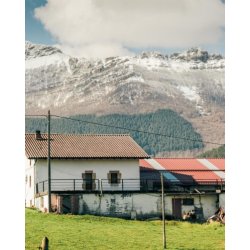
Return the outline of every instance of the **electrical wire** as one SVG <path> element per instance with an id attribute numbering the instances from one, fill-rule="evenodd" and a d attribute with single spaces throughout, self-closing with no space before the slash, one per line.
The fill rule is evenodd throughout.
<path id="1" fill-rule="evenodd" d="M 101 126 L 109 127 L 113 128 L 126 130 L 136 132 L 159 136 L 171 138 L 185 140 L 191 141 L 205 143 L 210 144 L 221 145 L 219 146 L 225 145 L 220 143 L 215 142 L 205 141 L 189 138 L 173 136 L 168 135 L 164 134 L 157 133 L 146 131 L 129 128 L 128 128 L 117 126 L 106 124 L 94 122 L 83 120 L 67 117 L 56 115 L 51 115 L 51 116 L 64 119 L 80 122 L 96 125 Z"/>
<path id="2" fill-rule="evenodd" d="M 51 117 L 53 117 L 65 119 L 73 121 L 79 122 L 101 126 L 113 128 L 119 129 L 136 132 L 140 133 L 144 133 L 152 135 L 160 136 L 165 137 L 176 139 L 178 139 L 190 141 L 204 143 L 218 145 L 222 146 L 225 144 L 214 142 L 208 141 L 204 141 L 190 138 L 174 136 L 163 134 L 146 131 L 129 128 L 118 126 L 94 122 L 83 120 L 67 117 L 56 115 L 51 115 Z M 26 115 L 24 116 L 31 117 L 47 117 L 47 115 Z"/>
<path id="3" fill-rule="evenodd" d="M 26 115 L 24 116 L 31 117 L 47 117 L 47 115 Z"/>

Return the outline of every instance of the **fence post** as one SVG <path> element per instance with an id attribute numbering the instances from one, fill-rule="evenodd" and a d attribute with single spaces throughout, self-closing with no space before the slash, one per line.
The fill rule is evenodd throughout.
<path id="1" fill-rule="evenodd" d="M 100 179 L 97 179 L 98 183 L 98 191 L 100 191 Z"/>
<path id="2" fill-rule="evenodd" d="M 162 198 L 161 196 L 162 200 L 162 213 L 163 229 L 163 249 L 166 249 L 166 236 L 165 221 L 165 205 L 164 184 L 163 174 L 161 172 L 161 194 Z"/>
<path id="3" fill-rule="evenodd" d="M 49 241 L 47 237 L 44 237 L 42 241 L 41 246 L 38 248 L 41 250 L 49 250 Z"/>
<path id="4" fill-rule="evenodd" d="M 75 192 L 75 179 L 73 179 L 73 188 Z"/>
<path id="5" fill-rule="evenodd" d="M 44 191 L 44 180 L 43 182 L 43 193 Z"/>
<path id="6" fill-rule="evenodd" d="M 124 188 L 123 183 L 123 178 L 122 181 L 122 192 Z"/>
<path id="7" fill-rule="evenodd" d="M 102 179 L 100 179 L 100 186 L 101 194 L 102 196 L 103 188 L 102 183 Z"/>

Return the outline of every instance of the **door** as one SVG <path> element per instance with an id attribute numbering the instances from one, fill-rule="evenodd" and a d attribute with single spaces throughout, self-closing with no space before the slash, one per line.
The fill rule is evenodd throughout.
<path id="1" fill-rule="evenodd" d="M 58 213 L 69 214 L 67 213 L 78 214 L 79 209 L 79 199 L 78 195 L 61 195 L 63 196 L 58 196 L 57 200 L 58 204 L 57 205 L 57 209 Z"/>
<path id="2" fill-rule="evenodd" d="M 172 201 L 172 214 L 175 218 L 180 219 L 182 218 L 182 212 L 181 205 L 182 199 L 180 198 L 173 198 Z"/>
<path id="3" fill-rule="evenodd" d="M 62 196 L 62 213 L 64 214 L 71 213 L 71 197 L 68 195 L 64 195 L 66 196 Z"/>
<path id="4" fill-rule="evenodd" d="M 79 200 L 78 195 L 72 195 L 71 198 L 71 213 L 74 214 L 78 214 L 79 208 Z"/>

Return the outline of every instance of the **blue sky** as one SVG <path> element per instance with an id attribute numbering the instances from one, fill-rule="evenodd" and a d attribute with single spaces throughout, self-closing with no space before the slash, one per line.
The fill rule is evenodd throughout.
<path id="1" fill-rule="evenodd" d="M 25 39 L 32 42 L 36 43 L 47 44 L 52 44 L 56 43 L 56 40 L 51 36 L 49 32 L 44 29 L 44 27 L 41 22 L 34 17 L 34 9 L 41 6 L 45 5 L 47 1 L 45 0 L 25 0 Z"/>
<path id="2" fill-rule="evenodd" d="M 115 16 L 114 12 L 121 13 L 118 15 L 126 17 L 126 12 L 124 15 L 124 6 L 117 4 L 123 0 L 108 0 L 113 6 L 109 5 L 105 6 L 105 0 L 101 4 L 96 0 L 77 0 L 70 3 L 65 0 L 36 0 L 25 0 L 25 36 L 26 40 L 36 43 L 53 45 L 56 44 L 63 50 L 70 54 L 84 56 L 92 55 L 94 51 L 100 54 L 104 51 L 107 53 L 102 56 L 117 54 L 123 55 L 127 53 L 138 53 L 151 50 L 168 54 L 185 50 L 191 47 L 200 47 L 212 53 L 219 53 L 224 55 L 225 45 L 225 29 L 223 21 L 217 17 L 223 12 L 223 7 L 219 6 L 218 2 L 222 5 L 220 0 L 202 0 L 206 3 L 210 1 L 214 3 L 215 13 L 211 20 L 206 21 L 209 16 L 195 20 L 192 20 L 193 24 L 186 28 L 191 33 L 190 37 L 194 37 L 193 41 L 186 36 L 182 38 L 181 33 L 185 34 L 185 29 L 181 30 L 179 26 L 175 29 L 180 29 L 177 39 L 167 43 L 168 39 L 174 37 L 176 33 L 171 34 L 171 27 L 169 38 L 161 38 L 163 31 L 152 32 L 153 26 L 148 28 L 148 38 L 146 35 L 146 28 L 143 32 L 139 23 L 137 29 L 126 37 L 122 34 L 113 32 L 109 30 L 99 36 L 97 34 L 102 32 L 102 27 L 97 25 L 89 28 L 81 26 L 86 15 L 90 23 L 94 23 L 98 17 L 93 16 L 92 20 L 90 15 L 98 11 L 109 13 L 113 16 L 115 21 L 104 23 L 103 27 L 111 26 L 110 29 L 117 29 L 111 25 L 117 20 L 120 21 L 119 17 Z M 164 16 L 159 8 L 157 9 L 152 3 L 164 4 L 164 0 L 150 0 L 147 2 L 153 2 L 147 7 L 152 9 L 152 20 L 159 16 L 159 25 L 165 21 L 161 18 Z M 134 5 L 128 11 L 138 10 L 138 15 L 142 17 L 151 14 L 145 6 L 145 12 L 140 12 L 140 5 L 142 0 L 133 1 L 127 0 Z M 64 20 L 60 27 L 59 19 L 64 15 L 68 8 L 72 12 L 72 8 L 79 9 L 83 8 L 81 12 L 72 13 L 72 17 Z M 78 37 L 82 27 L 82 33 L 90 34 L 94 30 L 99 31 L 87 40 L 84 36 Z M 190 11 L 190 16 L 199 13 L 199 9 L 189 10 L 187 6 L 186 12 Z M 191 26 L 197 25 L 198 29 L 201 25 L 200 37 L 198 32 L 195 33 Z M 214 26 L 206 33 L 201 32 L 210 24 Z M 128 15 L 124 22 L 128 21 L 128 27 L 134 26 L 129 21 L 130 16 Z M 99 4 L 98 8 L 93 10 L 92 1 Z M 214 19 L 218 18 L 218 24 L 214 25 Z M 173 12 L 180 6 L 173 6 Z M 105 37 L 106 33 L 110 34 L 110 39 Z M 79 25 L 72 26 L 77 22 L 79 17 Z M 126 26 L 122 26 L 119 30 L 126 29 Z M 162 25 L 162 30 L 169 26 Z M 193 0 L 177 0 L 184 2 Z M 159 40 L 151 38 L 159 36 Z M 143 42 L 149 40 L 148 45 Z M 210 39 L 213 35 L 217 38 Z M 171 0 L 165 0 L 165 2 L 171 2 Z M 78 3 L 74 7 L 73 2 Z M 206 8 L 214 8 L 208 5 Z M 179 19 L 176 17 L 176 24 Z M 69 24 L 70 29 L 66 29 Z M 183 44 L 178 42 L 183 40 Z M 208 36 L 207 41 L 204 37 Z M 175 21 L 173 21 L 173 26 L 175 25 Z M 186 38 L 187 44 L 184 43 Z M 47 30 L 43 27 L 47 26 Z M 183 21 L 184 26 L 186 21 Z M 166 46 L 163 45 L 166 41 Z"/>

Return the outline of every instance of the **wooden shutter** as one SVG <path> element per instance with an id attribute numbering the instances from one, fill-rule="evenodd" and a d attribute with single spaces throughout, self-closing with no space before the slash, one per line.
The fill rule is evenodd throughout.
<path id="1" fill-rule="evenodd" d="M 96 188 L 96 173 L 92 173 L 92 181 L 93 179 L 92 184 L 92 190 L 95 190 Z"/>
<path id="2" fill-rule="evenodd" d="M 118 183 L 122 182 L 121 181 L 121 173 L 119 172 L 117 173 L 118 177 Z"/>
<path id="3" fill-rule="evenodd" d="M 108 179 L 108 183 L 111 184 L 112 184 L 111 181 L 111 174 L 116 174 L 117 176 L 117 183 L 119 184 L 121 181 L 121 173 L 118 171 L 109 171 L 108 175 L 107 173 Z M 114 182 L 113 184 L 115 184 Z"/>
<path id="4" fill-rule="evenodd" d="M 111 173 L 110 171 L 107 175 L 108 183 L 111 184 Z"/>

